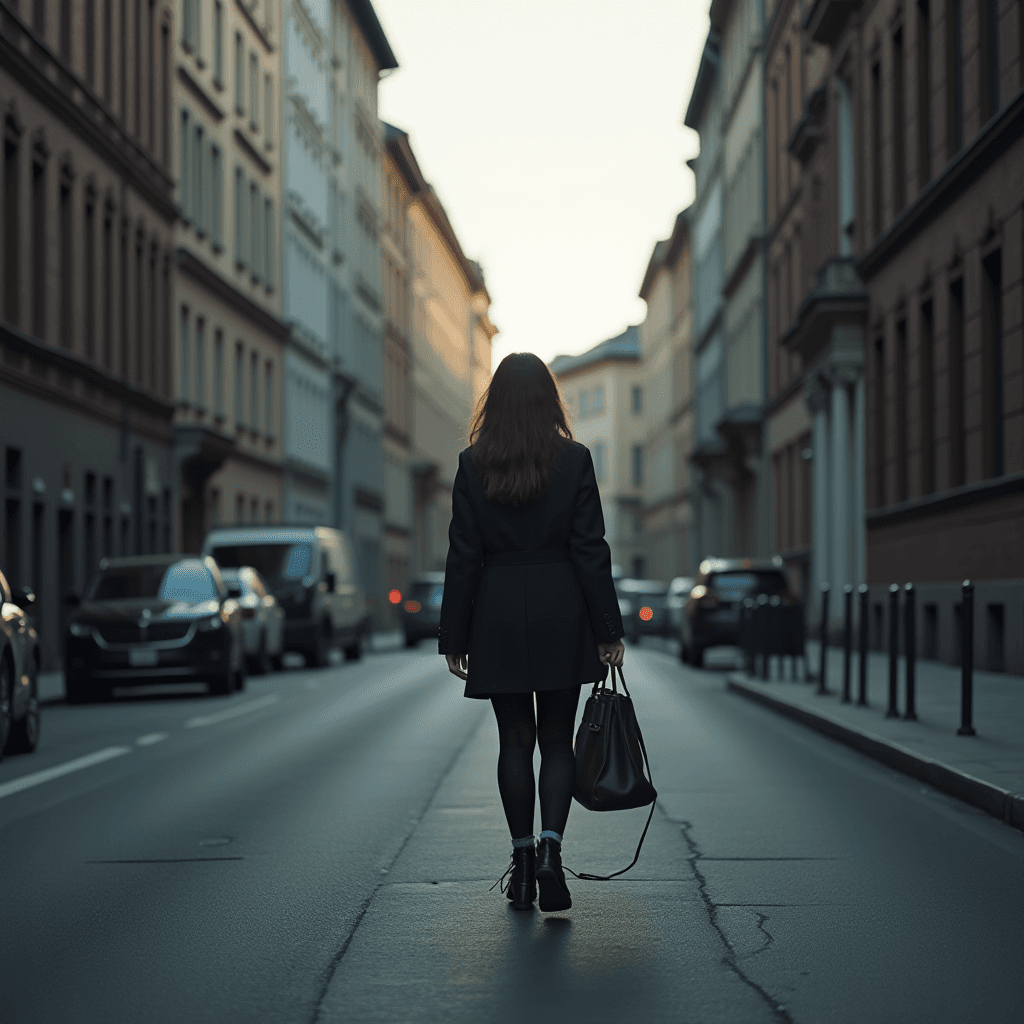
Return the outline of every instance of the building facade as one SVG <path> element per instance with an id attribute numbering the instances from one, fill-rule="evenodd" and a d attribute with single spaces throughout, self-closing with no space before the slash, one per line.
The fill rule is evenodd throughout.
<path id="1" fill-rule="evenodd" d="M 645 579 L 651 570 L 644 532 L 643 486 L 643 452 L 648 430 L 644 390 L 646 382 L 639 326 L 630 326 L 622 334 L 607 340 L 576 356 L 557 355 L 548 365 L 559 386 L 570 415 L 570 424 L 574 437 L 590 449 L 601 496 L 605 523 L 605 536 L 611 550 L 613 564 L 618 574 Z"/>
<path id="2" fill-rule="evenodd" d="M 11 583 L 34 588 L 45 669 L 59 665 L 67 595 L 81 593 L 102 556 L 172 550 L 179 488 L 172 452 L 175 385 L 171 336 L 174 201 L 172 177 L 171 66 L 176 13 L 172 4 L 122 5 L 114 18 L 102 20 L 96 5 L 26 3 L 0 2 L 0 105 L 4 129 L 4 161 L 0 184 L 0 410 L 0 443 L 5 464 L 0 560 Z"/>
<path id="3" fill-rule="evenodd" d="M 692 494 L 693 467 L 689 459 L 694 443 L 692 320 L 689 210 L 678 214 L 670 237 L 655 245 L 639 294 L 647 305 L 647 315 L 638 328 L 646 382 L 634 386 L 630 398 L 630 412 L 644 415 L 647 432 L 643 442 L 631 454 L 631 471 L 642 487 L 644 548 L 648 569 L 667 579 L 680 575 L 694 575 L 701 556 L 697 551 Z"/>
<path id="4" fill-rule="evenodd" d="M 177 218 L 173 321 L 175 348 L 175 455 L 180 476 L 180 549 L 198 552 L 208 527 L 218 524 L 279 521 L 282 508 L 283 425 L 281 396 L 284 373 L 281 272 L 280 5 L 267 0 L 247 5 L 179 0 L 175 26 L 173 91 Z"/>

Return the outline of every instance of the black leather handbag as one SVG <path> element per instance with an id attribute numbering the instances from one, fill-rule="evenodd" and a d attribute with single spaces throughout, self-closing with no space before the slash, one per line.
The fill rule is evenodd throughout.
<path id="1" fill-rule="evenodd" d="M 587 700 L 575 743 L 576 774 L 573 797 L 587 809 L 595 811 L 614 811 L 652 805 L 632 862 L 626 868 L 606 876 L 572 872 L 577 878 L 591 880 L 609 880 L 627 871 L 636 864 L 654 812 L 657 793 L 652 781 L 645 746 L 621 667 L 616 666 L 610 674 L 611 686 L 604 680 L 595 683 L 591 695 Z M 621 679 L 622 693 L 617 688 L 615 670 Z"/>

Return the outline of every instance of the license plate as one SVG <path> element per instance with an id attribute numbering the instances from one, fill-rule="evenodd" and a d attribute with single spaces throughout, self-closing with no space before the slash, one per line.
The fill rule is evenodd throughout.
<path id="1" fill-rule="evenodd" d="M 134 648 L 129 650 L 129 665 L 133 667 L 149 667 L 158 665 L 158 651 L 140 648 Z"/>

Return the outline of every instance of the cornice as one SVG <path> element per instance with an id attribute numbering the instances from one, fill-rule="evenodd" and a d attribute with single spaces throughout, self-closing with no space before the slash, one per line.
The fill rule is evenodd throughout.
<path id="1" fill-rule="evenodd" d="M 256 167 L 264 176 L 268 176 L 272 173 L 273 167 L 257 150 L 242 131 L 236 127 L 233 132 L 235 140 L 239 147 Z"/>
<path id="2" fill-rule="evenodd" d="M 47 45 L 37 38 L 6 5 L 0 3 L 0 64 L 36 98 L 54 112 L 88 145 L 120 173 L 163 220 L 171 224 L 176 218 L 173 196 L 174 182 L 169 173 L 162 167 L 126 133 L 104 104 L 97 99 L 90 88 L 54 56 Z"/>
<path id="3" fill-rule="evenodd" d="M 250 10 L 242 0 L 236 0 L 236 6 L 263 47 L 267 54 L 273 54 L 275 50 L 273 43 L 265 32 L 264 27 L 260 26 L 255 20 Z"/>
<path id="4" fill-rule="evenodd" d="M 864 517 L 869 529 L 917 521 L 926 516 L 957 512 L 967 507 L 1002 498 L 1024 494 L 1024 473 L 1015 473 L 908 500 L 897 504 L 867 511 Z"/>
<path id="5" fill-rule="evenodd" d="M 179 79 L 192 96 L 207 113 L 211 117 L 218 123 L 225 117 L 225 113 L 206 92 L 202 86 L 190 73 L 185 66 L 179 65 L 177 69 L 177 75 Z"/>
<path id="6" fill-rule="evenodd" d="M 176 262 L 178 269 L 219 298 L 232 306 L 264 333 L 283 344 L 288 338 L 288 329 L 285 324 L 260 306 L 213 270 L 187 249 L 180 247 L 176 251 Z"/>

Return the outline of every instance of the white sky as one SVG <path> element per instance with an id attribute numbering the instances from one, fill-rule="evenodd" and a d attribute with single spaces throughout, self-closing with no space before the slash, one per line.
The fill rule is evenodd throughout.
<path id="1" fill-rule="evenodd" d="M 401 67 L 380 84 L 380 117 L 408 131 L 421 168 L 442 200 L 467 255 L 483 263 L 499 335 L 494 340 L 493 367 L 511 351 L 533 351 L 546 361 L 560 353 L 576 354 L 642 320 L 646 308 L 637 294 L 654 243 L 669 233 L 676 214 L 693 200 L 693 176 L 684 161 L 698 153 L 697 134 L 681 125 L 708 26 L 706 0 L 372 0 Z"/>

